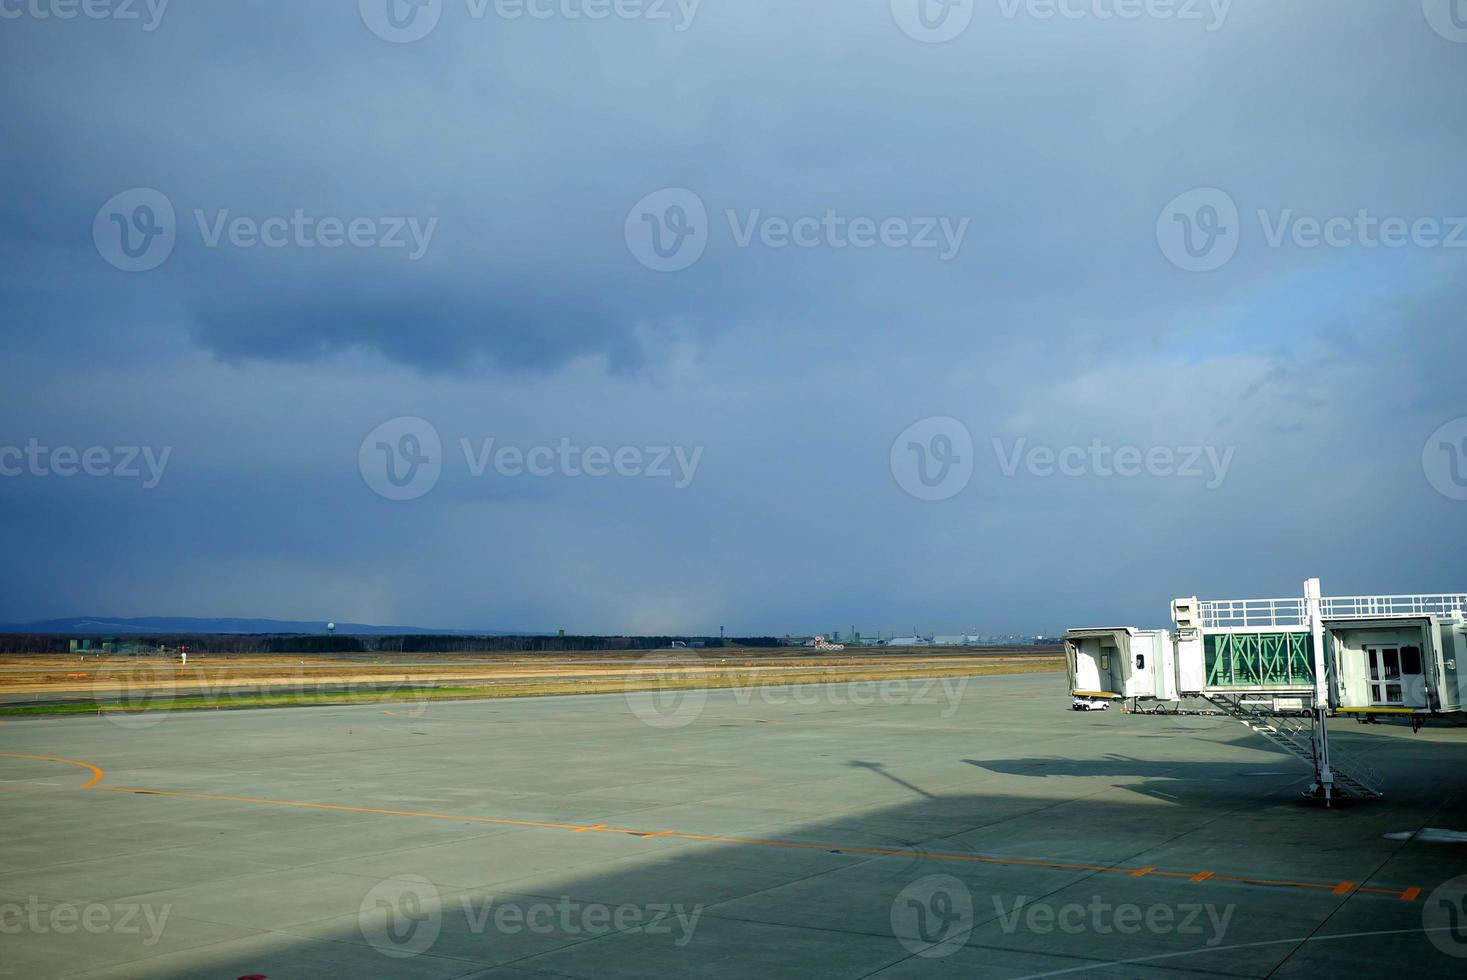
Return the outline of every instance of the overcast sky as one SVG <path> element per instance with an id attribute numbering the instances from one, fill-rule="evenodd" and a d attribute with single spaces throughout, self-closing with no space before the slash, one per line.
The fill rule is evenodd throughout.
<path id="1" fill-rule="evenodd" d="M 1467 2 L 1285 0 L 802 0 L 391 0 L 150 4 L 8 0 L 0 4 L 0 317 L 0 516 L 11 559 L 0 565 L 0 622 L 86 614 L 235 616 L 574 632 L 1053 631 L 1072 625 L 1164 624 L 1170 597 L 1292 596 L 1316 574 L 1329 594 L 1467 591 L 1467 114 Z"/>

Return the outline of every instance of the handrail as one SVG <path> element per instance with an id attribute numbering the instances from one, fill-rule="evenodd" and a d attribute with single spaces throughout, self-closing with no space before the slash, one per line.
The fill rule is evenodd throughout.
<path id="1" fill-rule="evenodd" d="M 1325 597 L 1321 599 L 1321 615 L 1325 618 L 1391 618 L 1428 615 L 1467 614 L 1467 593 Z M 1297 627 L 1308 625 L 1306 599 L 1298 598 L 1201 600 L 1198 605 L 1201 624 L 1204 628 Z"/>
<path id="2" fill-rule="evenodd" d="M 1306 615 L 1304 598 L 1275 598 L 1271 599 L 1250 599 L 1206 600 L 1199 602 L 1199 613 L 1203 627 L 1234 627 L 1304 625 Z"/>

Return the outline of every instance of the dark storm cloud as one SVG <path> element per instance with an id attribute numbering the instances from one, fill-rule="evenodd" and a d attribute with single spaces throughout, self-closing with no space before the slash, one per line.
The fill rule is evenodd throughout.
<path id="1" fill-rule="evenodd" d="M 1058 332 L 1074 317 L 1123 340 L 1138 332 L 1137 314 L 1167 320 L 1193 308 L 1199 295 L 1223 299 L 1277 263 L 1240 260 L 1229 279 L 1203 283 L 1159 276 L 1143 297 L 1118 287 L 1156 257 L 1147 222 L 1172 194 L 1201 183 L 1231 187 L 1249 206 L 1304 205 L 1320 183 L 1340 182 L 1340 167 L 1289 175 L 1289 195 L 1269 193 L 1294 161 L 1273 151 L 1266 176 L 1255 170 L 1256 146 L 1322 136 L 1329 151 L 1349 154 L 1354 181 L 1438 166 L 1362 135 L 1439 121 L 1462 90 L 1441 84 L 1459 51 L 1434 39 L 1415 18 L 1365 13 L 1411 60 L 1361 43 L 1371 27 L 1303 4 L 1287 11 L 1239 4 L 1215 34 L 1177 24 L 1073 24 L 982 16 L 955 50 L 912 43 L 894 30 L 886 11 L 827 4 L 799 13 L 705 7 L 681 35 L 653 24 L 471 20 L 452 3 L 441 28 L 413 46 L 376 39 L 347 4 L 301 8 L 175 9 L 156 33 L 19 23 L 7 41 L 17 94 L 17 176 L 28 238 L 80 223 L 110 194 L 130 186 L 158 186 L 178 207 L 180 275 L 168 291 L 190 314 L 197 339 L 226 357 L 311 358 L 356 345 L 425 370 L 463 363 L 543 367 L 591 352 L 629 352 L 636 323 L 675 315 L 708 332 L 770 314 L 815 320 L 831 309 L 852 337 L 892 328 L 943 333 L 976 320 L 990 336 Z M 934 215 L 973 223 L 954 265 L 836 252 L 737 248 L 733 224 L 756 215 L 788 221 L 830 210 L 847 219 Z M 205 249 L 200 225 L 222 213 L 259 222 L 298 211 L 346 220 L 408 214 L 439 221 L 432 249 L 419 264 L 358 251 Z M 692 186 L 708 204 L 713 240 L 701 265 L 678 276 L 652 274 L 631 260 L 621 230 L 628 208 L 662 186 Z M 1408 100 L 1383 99 L 1369 72 L 1320 75 L 1292 48 L 1303 35 L 1340 58 L 1366 53 L 1414 90 Z M 64 278 L 100 289 L 137 292 L 91 260 L 82 241 Z M 1276 69 L 1263 79 L 1236 68 L 1252 57 Z M 839 45 L 820 44 L 820 29 L 838 28 Z M 761 16 L 772 26 L 750 44 Z M 64 64 L 66 82 L 46 82 Z"/>
<path id="2" fill-rule="evenodd" d="M 971 27 L 943 45 L 907 37 L 888 2 L 700 3 L 690 24 L 469 16 L 475 5 L 444 0 L 441 24 L 411 45 L 386 42 L 343 3 L 170 5 L 154 31 L 116 21 L 0 20 L 0 178 L 2 444 L 128 442 L 175 447 L 169 478 L 140 500 L 120 484 L 0 480 L 0 504 L 28 549 L 103 549 L 118 571 L 78 584 L 64 567 L 4 574 L 0 616 L 212 613 L 576 628 L 827 628 L 831 625 L 1059 628 L 1064 617 L 1156 620 L 1173 591 L 1279 591 L 1314 573 L 1369 589 L 1459 588 L 1466 568 L 1448 551 L 1370 553 L 1310 529 L 1388 525 L 1435 536 L 1465 514 L 1422 477 L 1426 435 L 1466 409 L 1461 386 L 1462 249 L 1270 246 L 1266 229 L 1283 219 L 1467 215 L 1460 182 L 1467 48 L 1436 33 L 1417 5 L 1233 2 L 1218 25 L 1138 18 L 1040 17 L 1026 4 L 977 4 Z M 699 480 L 671 495 L 653 481 L 514 482 L 469 474 L 459 439 L 523 443 L 705 447 Z M 1237 450 L 1225 484 L 1211 492 L 1185 481 L 1005 476 L 991 441 L 1037 445 L 1210 446 Z M 399 505 L 374 495 L 356 469 L 366 433 L 398 415 L 428 418 L 443 439 L 445 477 L 429 496 Z M 948 502 L 924 503 L 901 491 L 887 461 L 895 437 L 917 419 L 960 418 L 976 446 L 972 484 Z M 156 188 L 176 213 L 174 251 L 152 271 L 120 272 L 92 242 L 102 203 L 132 188 Z M 1219 188 L 1239 210 L 1237 255 L 1212 272 L 1183 272 L 1157 241 L 1167 202 L 1194 188 Z M 705 251 L 682 272 L 649 270 L 624 232 L 633 205 L 663 188 L 689 188 L 707 212 Z M 946 223 L 954 248 L 840 247 L 827 236 L 856 220 Z M 355 222 L 363 245 L 323 245 L 321 221 Z M 815 246 L 783 244 L 803 218 Z"/>

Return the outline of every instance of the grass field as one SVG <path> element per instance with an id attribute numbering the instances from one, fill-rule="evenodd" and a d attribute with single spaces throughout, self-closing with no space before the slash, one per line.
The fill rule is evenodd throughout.
<path id="1" fill-rule="evenodd" d="M 621 691 L 749 688 L 855 681 L 884 682 L 941 675 L 949 677 L 1053 671 L 1061 667 L 1060 657 L 1046 652 L 934 653 L 929 650 L 892 650 L 846 656 L 804 655 L 787 651 L 730 651 L 699 657 L 683 651 L 662 651 L 640 656 L 551 655 L 532 657 L 453 655 L 409 662 L 293 656 L 256 656 L 196 658 L 186 665 L 161 658 L 0 657 L 0 716 L 56 715 L 177 709 L 217 709 L 608 693 Z"/>

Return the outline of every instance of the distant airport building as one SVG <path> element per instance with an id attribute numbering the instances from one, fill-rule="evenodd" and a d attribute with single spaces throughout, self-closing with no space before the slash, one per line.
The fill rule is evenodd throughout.
<path id="1" fill-rule="evenodd" d="M 936 646 L 959 647 L 980 645 L 982 638 L 974 634 L 959 634 L 957 635 L 937 635 L 932 640 L 932 645 Z"/>

